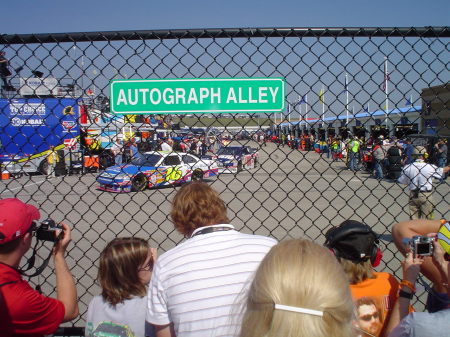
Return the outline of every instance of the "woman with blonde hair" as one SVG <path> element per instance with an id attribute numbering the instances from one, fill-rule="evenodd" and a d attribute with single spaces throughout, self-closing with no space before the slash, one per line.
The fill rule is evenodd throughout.
<path id="1" fill-rule="evenodd" d="M 347 279 L 341 267 L 332 254 L 325 248 L 305 239 L 283 241 L 272 248 L 263 260 L 257 271 L 249 292 L 245 313 L 241 329 L 240 337 L 346 337 L 353 336 L 352 321 L 353 305 Z"/>
<path id="2" fill-rule="evenodd" d="M 98 280 L 102 289 L 100 296 L 95 296 L 90 303 L 88 309 L 85 335 L 89 337 L 98 335 L 102 333 L 114 333 L 118 335 L 123 335 L 137 337 L 151 336 L 155 333 L 151 331 L 145 332 L 145 311 L 147 300 L 147 289 L 151 276 L 156 255 L 156 249 L 150 247 L 146 240 L 135 237 L 127 237 L 125 238 L 117 238 L 108 243 L 100 255 L 100 259 L 98 275 Z"/>

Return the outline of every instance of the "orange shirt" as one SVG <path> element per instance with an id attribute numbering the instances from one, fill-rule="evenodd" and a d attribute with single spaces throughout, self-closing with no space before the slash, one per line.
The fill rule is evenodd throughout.
<path id="1" fill-rule="evenodd" d="M 390 314 L 398 294 L 399 283 L 394 276 L 388 273 L 380 273 L 374 272 L 375 278 L 366 280 L 356 285 L 350 285 L 352 296 L 355 303 L 355 317 L 354 324 L 357 336 L 383 336 L 382 332 L 385 327 Z"/>

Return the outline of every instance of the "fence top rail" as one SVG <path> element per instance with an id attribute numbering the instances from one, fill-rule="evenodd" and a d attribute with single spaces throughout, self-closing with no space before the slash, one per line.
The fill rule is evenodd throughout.
<path id="1" fill-rule="evenodd" d="M 227 28 L 193 29 L 153 30 L 119 31 L 97 32 L 46 33 L 42 34 L 4 34 L 0 35 L 0 44 L 20 44 L 74 42 L 114 41 L 129 40 L 185 39 L 224 38 L 276 37 L 422 37 L 441 38 L 450 37 L 450 27 L 446 26 L 442 27 L 433 27 L 368 27 L 300 28 Z"/>

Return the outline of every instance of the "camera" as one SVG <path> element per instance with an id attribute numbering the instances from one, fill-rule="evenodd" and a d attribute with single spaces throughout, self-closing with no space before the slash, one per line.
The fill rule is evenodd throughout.
<path id="1" fill-rule="evenodd" d="M 52 219 L 48 219 L 41 222 L 40 226 L 37 227 L 36 232 L 36 238 L 39 240 L 55 242 L 59 241 L 62 238 L 63 234 L 63 227 L 57 225 Z"/>
<path id="2" fill-rule="evenodd" d="M 416 255 L 423 256 L 431 256 L 433 253 L 433 244 L 434 238 L 429 237 L 425 236 L 414 236 L 410 239 L 405 239 L 405 243 L 409 245 L 415 257 Z"/>

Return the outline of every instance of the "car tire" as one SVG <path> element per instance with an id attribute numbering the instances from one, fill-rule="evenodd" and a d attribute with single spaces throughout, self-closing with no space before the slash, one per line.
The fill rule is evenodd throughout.
<path id="1" fill-rule="evenodd" d="M 47 160 L 48 159 L 43 159 L 39 165 L 38 169 L 39 173 L 43 174 L 44 175 L 48 175 L 49 171 L 49 166 Z"/>
<path id="2" fill-rule="evenodd" d="M 200 169 L 195 169 L 192 174 L 192 181 L 202 181 L 203 179 L 204 174 L 202 170 Z"/>
<path id="3" fill-rule="evenodd" d="M 131 190 L 134 192 L 143 191 L 146 189 L 147 185 L 147 179 L 144 174 L 137 174 L 132 180 L 132 186 Z"/>

